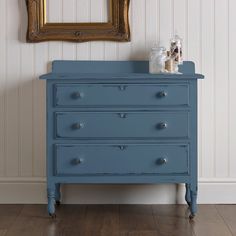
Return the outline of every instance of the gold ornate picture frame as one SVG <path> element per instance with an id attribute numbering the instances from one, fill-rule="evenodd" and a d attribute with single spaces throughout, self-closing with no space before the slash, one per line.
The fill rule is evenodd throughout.
<path id="1" fill-rule="evenodd" d="M 55 41 L 68 41 L 81 42 L 101 40 L 114 41 L 126 42 L 130 41 L 129 16 L 129 8 L 130 0 L 110 0 L 109 7 L 108 18 L 108 22 L 96 23 L 53 23 L 47 22 L 46 15 L 47 15 L 46 8 L 47 0 L 26 0 L 28 13 L 28 24 L 27 41 L 30 42 Z"/>

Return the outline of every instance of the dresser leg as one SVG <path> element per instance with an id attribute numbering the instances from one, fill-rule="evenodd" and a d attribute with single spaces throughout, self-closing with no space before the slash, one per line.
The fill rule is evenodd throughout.
<path id="1" fill-rule="evenodd" d="M 55 210 L 55 197 L 56 193 L 54 192 L 56 192 L 55 185 L 53 186 L 48 187 L 47 191 L 48 199 L 48 212 L 51 217 L 54 218 L 56 217 Z"/>
<path id="2" fill-rule="evenodd" d="M 190 219 L 190 220 L 194 218 L 196 214 L 197 210 L 197 189 L 191 189 L 190 192 L 191 199 L 190 210 L 191 213 L 189 217 Z"/>
<path id="3" fill-rule="evenodd" d="M 185 195 L 185 199 L 189 207 L 191 204 L 191 196 L 190 192 L 191 192 L 190 188 L 190 184 L 185 184 L 186 191 Z"/>
<path id="4" fill-rule="evenodd" d="M 56 189 L 55 194 L 56 205 L 59 206 L 61 203 L 61 193 L 60 184 L 58 183 L 56 184 L 55 185 Z"/>

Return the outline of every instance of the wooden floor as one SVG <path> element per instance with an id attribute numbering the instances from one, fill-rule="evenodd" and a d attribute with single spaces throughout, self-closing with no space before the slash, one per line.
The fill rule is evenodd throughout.
<path id="1" fill-rule="evenodd" d="M 236 236 L 236 205 L 200 205 L 198 215 L 192 223 L 188 219 L 188 211 L 187 206 L 183 205 L 63 205 L 57 208 L 57 219 L 50 219 L 47 214 L 45 205 L 0 205 L 0 236 L 93 236 L 184 236 Z"/>

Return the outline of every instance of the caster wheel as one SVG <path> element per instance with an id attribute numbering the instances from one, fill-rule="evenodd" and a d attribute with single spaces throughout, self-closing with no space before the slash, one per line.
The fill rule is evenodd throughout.
<path id="1" fill-rule="evenodd" d="M 56 214 L 54 212 L 53 214 L 49 214 L 49 215 L 52 219 L 56 219 Z"/>
<path id="2" fill-rule="evenodd" d="M 189 217 L 190 220 L 192 220 L 196 217 L 195 216 L 194 214 L 190 214 Z"/>
<path id="3" fill-rule="evenodd" d="M 62 203 L 58 200 L 57 202 L 56 200 L 56 206 L 60 206 L 61 204 Z"/>

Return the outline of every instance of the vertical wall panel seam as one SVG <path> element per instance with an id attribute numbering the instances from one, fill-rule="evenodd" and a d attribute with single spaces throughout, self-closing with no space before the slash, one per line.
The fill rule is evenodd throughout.
<path id="1" fill-rule="evenodd" d="M 77 15 L 78 9 L 78 1 L 75 1 L 75 14 L 74 12 L 75 16 L 75 20 L 77 23 L 78 19 L 78 13 Z M 75 58 L 78 59 L 78 48 L 79 48 L 77 43 L 75 47 L 76 50 L 75 54 Z"/>
<path id="2" fill-rule="evenodd" d="M 104 23 L 105 19 L 105 1 L 103 1 L 103 7 L 101 9 L 101 14 L 102 12 L 101 16 L 102 14 L 102 20 Z M 103 60 L 105 60 L 105 53 L 106 55 L 105 50 L 105 42 L 104 40 L 102 44 L 103 46 L 103 58 L 102 56 Z"/>
<path id="3" fill-rule="evenodd" d="M 116 54 L 115 59 L 115 60 L 119 60 L 119 48 L 118 41 L 115 45 L 115 56 Z M 111 1 L 110 3 L 109 1 L 109 6 L 108 7 L 110 8 Z M 108 20 L 110 16 L 108 14 Z M 110 11 L 109 10 L 109 12 L 110 12 Z"/>
<path id="4" fill-rule="evenodd" d="M 133 36 L 132 35 L 132 39 L 130 45 L 129 60 L 132 56 L 132 52 L 133 48 L 132 50 L 133 44 L 133 40 L 134 36 L 133 31 L 134 24 L 133 17 L 133 13 L 134 3 L 131 3 L 132 5 L 130 13 L 131 19 L 130 18 L 131 24 L 130 22 L 131 26 L 131 32 Z"/>
<path id="5" fill-rule="evenodd" d="M 64 7 L 64 0 L 61 0 L 61 20 L 64 24 L 64 9 L 63 11 Z M 61 42 L 61 58 L 64 59 L 64 48 L 65 42 Z"/>
<path id="6" fill-rule="evenodd" d="M 22 49 L 20 45 L 20 48 L 18 58 L 20 61 L 20 69 L 19 74 L 17 80 L 18 84 L 17 82 L 17 106 L 18 122 L 17 120 L 18 126 L 18 145 L 18 176 L 22 175 L 21 174 L 21 169 L 19 169 L 21 166 L 21 149 L 22 151 L 21 144 L 21 111 L 20 106 L 21 102 L 20 100 L 21 90 L 21 86 L 20 81 L 21 83 L 22 67 L 22 63 L 21 59 L 22 55 Z M 20 30 L 22 30 L 22 25 L 23 24 L 19 23 Z M 22 7 L 22 4 L 21 5 Z"/>
<path id="7" fill-rule="evenodd" d="M 77 14 L 76 16 L 77 8 L 77 0 L 75 0 L 73 1 L 74 11 L 76 12 L 73 13 L 74 17 L 74 22 L 77 22 Z M 73 60 L 76 60 L 77 58 L 77 44 L 79 43 L 74 43 L 73 46 Z"/>
<path id="8" fill-rule="evenodd" d="M 45 72 L 49 72 L 48 64 L 49 60 L 49 54 L 50 56 L 49 51 L 50 44 L 51 43 L 47 42 L 47 58 L 48 58 L 47 62 L 47 66 L 46 67 L 47 71 Z"/>
<path id="9" fill-rule="evenodd" d="M 102 1 L 102 4 L 100 10 L 100 21 L 104 21 L 104 1 Z M 101 57 L 103 61 L 105 58 L 105 42 L 103 41 L 99 42 L 101 43 L 102 48 L 101 52 L 102 50 L 102 57 Z"/>
<path id="10" fill-rule="evenodd" d="M 135 7 L 132 7 L 131 10 L 131 23 L 132 21 L 131 26 L 132 26 L 131 29 L 132 34 L 134 35 L 133 28 L 133 16 L 134 18 L 133 9 Z M 133 53 L 133 39 L 131 42 L 131 56 Z M 134 4 L 133 3 L 133 5 L 134 5 Z"/>
<path id="11" fill-rule="evenodd" d="M 62 0 L 61 3 L 61 19 L 64 24 L 64 0 Z"/>
<path id="12" fill-rule="evenodd" d="M 6 84 L 7 78 L 6 80 L 7 74 L 7 3 L 6 1 L 8 0 L 4 0 L 5 2 L 5 15 L 6 13 L 5 22 L 5 68 L 4 79 L 3 100 L 4 98 L 3 105 L 4 103 L 3 112 L 4 110 L 3 119 L 3 125 L 4 123 L 3 132 L 4 132 L 3 135 L 4 135 L 3 142 L 4 151 L 3 152 L 4 157 L 3 158 L 4 167 L 3 172 L 3 176 L 6 176 Z"/>
<path id="13" fill-rule="evenodd" d="M 61 16 L 61 21 L 64 22 L 64 17 L 63 16 L 64 14 L 63 5 L 64 7 L 63 2 L 65 0 L 61 0 L 63 1 L 60 1 L 61 5 L 61 14 L 60 18 Z M 64 49 L 63 51 L 64 45 L 66 43 L 62 42 L 60 43 L 61 51 L 61 57 L 63 60 L 64 56 Z"/>
<path id="14" fill-rule="evenodd" d="M 158 41 L 159 34 L 158 36 L 159 33 L 160 25 L 159 17 L 160 19 L 160 14 L 158 13 L 160 13 L 158 9 L 157 9 L 159 5 L 160 1 L 161 0 L 158 0 L 156 6 L 156 10 L 157 14 L 159 14 L 157 18 L 158 21 L 157 26 L 158 27 L 155 32 L 156 38 L 155 40 Z"/>
<path id="15" fill-rule="evenodd" d="M 147 4 L 146 0 L 144 0 L 144 16 L 145 24 L 144 22 L 145 26 L 144 38 L 145 42 L 145 51 L 147 55 L 147 13 L 146 15 L 147 11 L 147 9 L 146 2 Z"/>
<path id="16" fill-rule="evenodd" d="M 213 149 L 214 163 L 214 167 L 213 174 L 215 178 L 216 176 L 216 106 L 215 102 L 216 98 L 216 66 L 216 57 L 215 59 L 216 53 L 215 54 L 216 46 L 216 39 L 215 41 L 216 35 L 216 27 L 215 23 L 216 19 L 216 0 L 214 0 L 213 3 L 213 7 L 214 11 L 213 16 L 214 14 L 213 27 L 214 40 L 213 45 L 213 66 L 214 64 L 213 71 L 213 90 L 214 106 L 213 111 L 214 109 L 214 115 L 213 126 L 214 128 L 213 133 L 214 131 L 213 140 Z"/>
<path id="17" fill-rule="evenodd" d="M 89 20 L 91 23 L 91 0 L 89 0 L 89 4 L 88 9 L 89 13 L 88 11 L 89 16 Z M 89 43 L 89 60 L 91 60 L 92 56 L 92 46 L 90 41 Z"/>
<path id="18" fill-rule="evenodd" d="M 31 129 L 32 135 L 32 164 L 31 162 L 32 166 L 32 175 L 35 176 L 35 171 L 34 167 L 35 161 L 34 148 L 35 148 L 34 144 L 35 142 L 34 131 L 35 133 L 34 126 L 34 117 L 35 119 L 34 110 L 35 98 L 34 96 L 35 92 L 35 88 L 34 84 L 35 84 L 37 79 L 36 76 L 36 57 L 35 59 L 36 51 L 36 47 L 34 43 L 33 48 L 33 72 L 32 89 L 32 104 L 31 102 L 32 108 L 32 131 Z"/>
<path id="19" fill-rule="evenodd" d="M 229 65 L 230 59 L 230 41 L 229 37 L 230 27 L 230 19 L 229 15 L 230 9 L 229 2 L 231 1 L 227 0 L 227 18 L 228 16 L 227 21 L 227 45 L 228 58 L 228 65 L 227 63 L 228 69 L 227 67 L 228 73 L 228 107 L 228 127 L 227 125 L 228 131 L 228 177 L 230 177 L 231 176 L 230 169 L 231 160 L 230 155 L 230 147 L 231 141 L 230 143 L 231 138 L 230 133 L 231 132 L 230 125 L 230 114 L 231 114 L 230 110 L 231 106 L 230 107 L 231 102 L 230 86 L 231 83 L 230 78 L 230 69 Z"/>
<path id="20" fill-rule="evenodd" d="M 48 48 L 47 48 L 47 61 L 50 62 L 50 42 L 47 42 L 48 45 Z M 48 66 L 47 67 L 48 67 Z M 49 69 L 49 68 L 48 68 Z"/>
<path id="21" fill-rule="evenodd" d="M 159 4 L 158 8 L 159 6 L 158 12 L 159 10 L 159 24 L 158 22 L 159 26 L 159 32 L 158 39 L 159 43 L 161 38 L 160 37 L 161 21 L 161 0 L 159 0 Z"/>
<path id="22" fill-rule="evenodd" d="M 202 25 L 203 21 L 202 20 L 202 0 L 200 0 L 200 5 L 199 10 L 200 18 L 199 16 L 200 22 L 200 45 L 199 49 L 200 57 L 200 70 L 202 74 L 203 65 L 202 62 L 203 53 L 202 50 L 203 41 L 202 36 L 203 38 Z M 200 156 L 200 161 L 199 159 L 200 165 L 200 169 L 199 174 L 201 178 L 202 176 L 203 163 L 202 158 L 203 158 L 202 141 L 202 136 L 203 138 L 202 131 L 202 126 L 200 126 L 200 131 L 201 137 L 199 138 L 201 143 L 200 148 L 200 155 L 197 156 Z M 199 82 L 198 80 L 198 84 L 200 84 L 200 96 L 199 100 L 200 104 L 200 115 L 198 116 L 200 120 L 199 123 L 200 124 L 202 124 L 203 121 L 202 116 L 203 118 L 202 106 L 203 102 L 202 95 L 202 83 L 201 81 Z"/>
<path id="23" fill-rule="evenodd" d="M 21 104 L 22 94 L 22 85 L 21 87 L 22 79 L 22 44 L 20 44 L 20 69 L 19 78 L 20 82 L 18 86 L 18 104 L 17 108 L 18 118 L 18 164 L 19 162 L 18 168 L 19 176 L 22 176 L 22 170 L 21 172 L 22 162 L 22 137 L 21 116 L 21 109 L 18 108 L 20 108 L 22 103 Z M 20 20 L 19 25 L 20 29 L 20 33 L 19 34 L 21 38 L 23 34 L 22 29 L 22 16 L 21 16 Z M 21 0 L 20 2 L 20 14 L 22 15 L 23 11 L 23 5 Z"/>
<path id="24" fill-rule="evenodd" d="M 175 4 L 174 5 L 174 0 L 171 0 L 171 13 L 172 11 L 171 18 L 172 16 L 171 23 L 172 23 L 171 30 L 172 32 L 171 35 L 172 33 L 171 38 L 175 33 L 176 29 L 175 28 L 175 12 L 174 8 Z"/>
<path id="25" fill-rule="evenodd" d="M 45 82 L 45 87 L 44 85 L 45 93 L 45 98 L 44 102 L 45 100 L 44 106 L 40 106 L 42 110 L 41 113 L 44 114 L 44 119 L 45 119 L 44 123 L 45 125 L 43 135 L 44 133 L 44 141 L 42 147 L 44 147 L 45 151 L 44 149 L 44 159 L 45 157 L 44 163 L 45 165 L 43 171 L 44 169 L 44 176 L 47 176 L 47 165 L 46 167 L 47 159 L 47 149 L 46 145 L 47 139 L 46 131 L 47 127 L 47 121 L 48 123 L 47 119 L 46 106 L 47 95 L 46 88 L 47 85 L 46 84 L 48 82 Z M 49 45 L 50 45 L 48 41 L 47 44 L 47 54 L 46 58 L 49 58 Z M 48 69 L 48 61 L 50 60 L 47 60 L 47 63 L 46 68 L 47 72 L 49 72 Z"/>
<path id="26" fill-rule="evenodd" d="M 185 26 L 186 36 L 185 43 L 186 41 L 185 48 L 186 48 L 185 51 L 187 52 L 186 55 L 185 59 L 188 59 L 189 57 L 189 33 L 188 29 L 189 25 L 189 16 L 188 18 L 189 14 L 188 16 L 189 11 L 189 7 L 188 0 L 185 0 L 185 4 L 186 18 L 186 22 Z"/>
<path id="27" fill-rule="evenodd" d="M 8 47 L 9 49 L 8 40 L 7 28 L 8 22 L 8 7 L 7 0 L 5 0 L 6 2 L 6 23 L 5 21 L 6 25 L 6 75 L 5 98 L 5 108 L 4 113 L 5 111 L 4 117 L 5 129 L 5 133 L 4 137 L 5 141 L 5 171 L 4 176 L 8 177 L 7 176 L 7 158 L 8 154 L 7 145 L 7 136 L 8 138 L 7 127 L 8 123 L 7 121 L 8 115 L 7 110 L 8 112 L 7 103 L 7 99 L 8 101 L 7 94 L 7 81 L 9 76 L 8 73 Z"/>
<path id="28" fill-rule="evenodd" d="M 119 60 L 119 46 L 117 42 L 116 47 L 115 51 L 116 49 L 116 60 Z"/>

